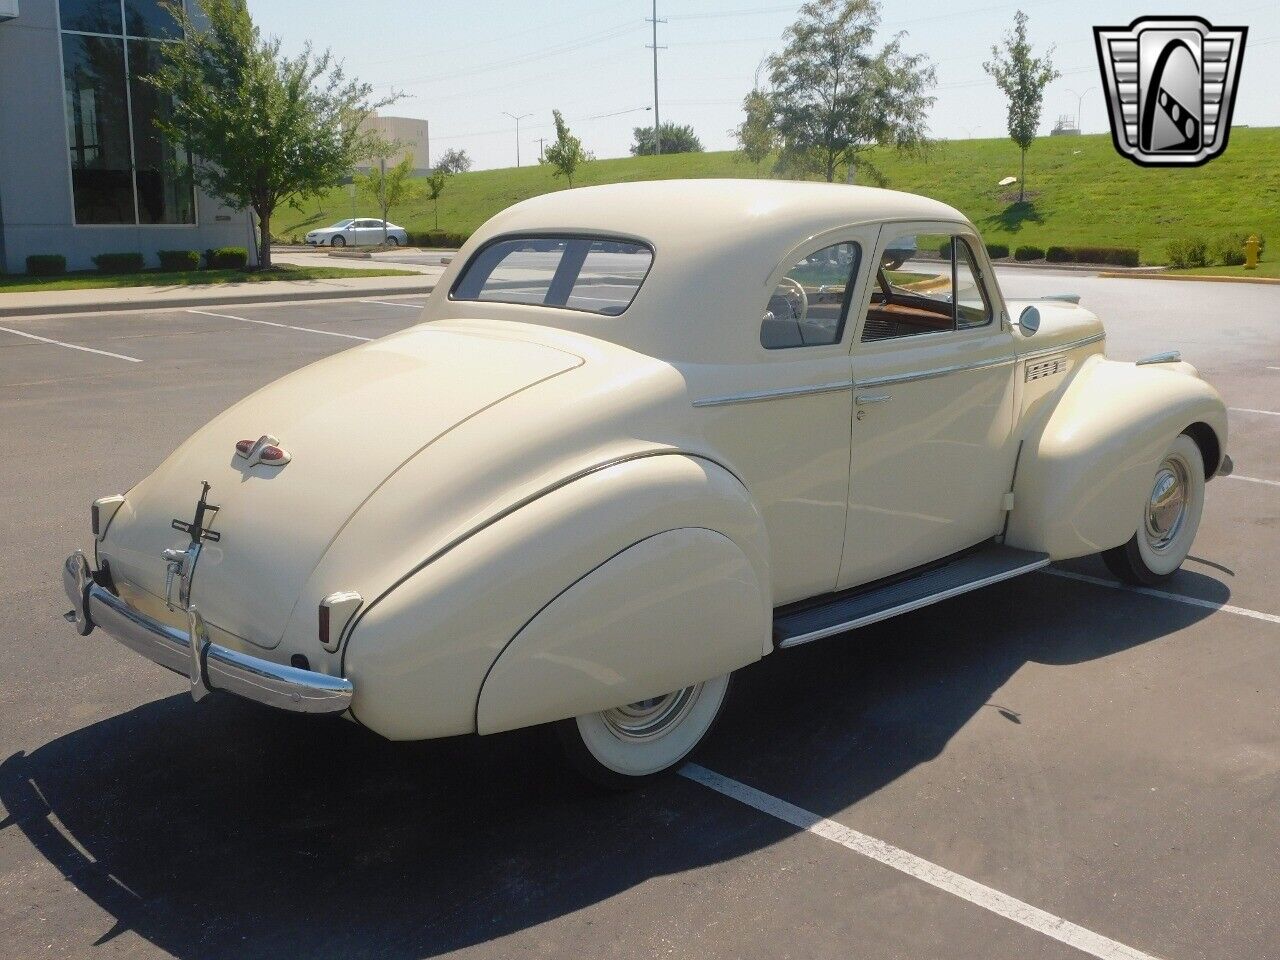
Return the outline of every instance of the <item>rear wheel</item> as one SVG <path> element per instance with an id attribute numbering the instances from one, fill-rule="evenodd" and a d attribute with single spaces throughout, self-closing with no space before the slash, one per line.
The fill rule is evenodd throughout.
<path id="1" fill-rule="evenodd" d="M 711 730 L 726 699 L 731 677 L 727 674 L 671 693 L 603 711 L 561 721 L 555 725 L 556 734 L 570 763 L 587 778 L 610 789 L 631 789 L 675 768 L 692 752 Z"/>
<path id="2" fill-rule="evenodd" d="M 1126 544 L 1104 552 L 1102 556 L 1110 571 L 1121 580 L 1132 584 L 1154 586 L 1164 582 L 1179 568 L 1188 555 L 1198 529 L 1204 502 L 1205 468 L 1199 447 L 1191 437 L 1182 434 L 1174 441 L 1156 471 L 1136 533 Z"/>

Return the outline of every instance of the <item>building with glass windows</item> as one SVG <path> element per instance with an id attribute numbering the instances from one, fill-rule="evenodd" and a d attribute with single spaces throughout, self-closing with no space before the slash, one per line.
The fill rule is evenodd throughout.
<path id="1" fill-rule="evenodd" d="M 12 17 L 0 17 L 0 268 L 22 273 L 28 254 L 64 254 L 70 269 L 91 269 L 93 255 L 109 252 L 142 252 L 151 266 L 162 248 L 200 250 L 229 245 L 255 248 L 251 213 L 228 208 L 193 187 L 191 157 L 157 130 L 154 122 L 167 107 L 144 78 L 158 67 L 161 45 L 174 37 L 178 25 L 156 0 L 2 0 Z"/>

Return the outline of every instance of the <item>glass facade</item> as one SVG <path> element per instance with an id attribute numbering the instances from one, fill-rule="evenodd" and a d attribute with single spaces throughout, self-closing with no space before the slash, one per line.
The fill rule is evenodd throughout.
<path id="1" fill-rule="evenodd" d="M 195 224 L 195 206 L 191 159 L 185 150 L 162 134 L 155 123 L 170 108 L 167 100 L 144 80 L 160 66 L 163 40 L 177 36 L 180 27 L 156 0 L 60 0 L 64 68 L 65 106 L 76 224 Z"/>

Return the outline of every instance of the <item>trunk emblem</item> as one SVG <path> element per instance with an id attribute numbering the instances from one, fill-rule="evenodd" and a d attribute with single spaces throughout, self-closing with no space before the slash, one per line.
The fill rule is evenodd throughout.
<path id="1" fill-rule="evenodd" d="M 247 439 L 238 441 L 236 445 L 236 455 L 248 461 L 248 466 L 252 467 L 260 463 L 269 466 L 282 466 L 291 460 L 291 455 L 279 446 L 280 441 L 276 437 L 269 435 L 263 435 L 256 441 Z"/>

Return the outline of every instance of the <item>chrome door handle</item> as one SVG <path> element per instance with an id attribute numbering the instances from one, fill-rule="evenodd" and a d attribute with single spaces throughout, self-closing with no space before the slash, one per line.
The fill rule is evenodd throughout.
<path id="1" fill-rule="evenodd" d="M 893 399 L 892 395 L 886 394 L 867 395 L 857 395 L 855 401 L 857 405 L 862 406 L 887 402 Z"/>

